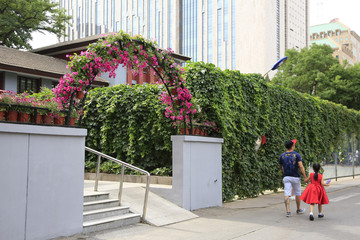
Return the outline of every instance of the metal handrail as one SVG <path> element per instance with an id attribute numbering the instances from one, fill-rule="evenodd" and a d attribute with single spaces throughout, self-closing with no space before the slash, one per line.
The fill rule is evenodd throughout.
<path id="1" fill-rule="evenodd" d="M 119 205 L 121 205 L 122 192 L 123 188 L 124 172 L 124 167 L 127 167 L 145 174 L 146 176 L 147 174 L 146 186 L 144 202 L 143 211 L 141 218 L 142 222 L 145 222 L 148 198 L 150 181 L 150 173 L 142 169 L 136 167 L 112 157 L 85 146 L 85 150 L 94 154 L 98 155 L 97 169 L 95 182 L 94 191 L 98 191 L 98 179 L 100 168 L 101 157 L 105 158 L 121 165 L 122 165 L 121 176 L 120 180 L 119 193 L 118 197 L 119 199 Z"/>

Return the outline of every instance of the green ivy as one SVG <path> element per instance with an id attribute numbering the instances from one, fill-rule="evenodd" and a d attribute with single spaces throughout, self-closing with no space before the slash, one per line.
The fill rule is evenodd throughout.
<path id="1" fill-rule="evenodd" d="M 238 71 L 221 70 L 212 64 L 206 64 L 202 62 L 188 64 L 185 73 L 186 82 L 191 93 L 201 107 L 201 114 L 203 118 L 216 123 L 224 139 L 222 160 L 223 170 L 223 200 L 232 200 L 236 194 L 239 198 L 253 197 L 267 190 L 276 190 L 282 186 L 281 177 L 278 166 L 278 157 L 284 150 L 284 142 L 289 139 L 298 139 L 297 150 L 301 154 L 305 162 L 320 162 L 341 144 L 341 134 L 354 133 L 360 137 L 360 112 L 346 109 L 346 107 L 322 100 L 288 89 L 267 83 L 259 74 L 242 74 Z M 262 135 L 266 136 L 267 141 L 259 153 L 255 151 L 255 141 Z"/>
<path id="2" fill-rule="evenodd" d="M 91 90 L 86 104 L 84 120 L 84 125 L 88 130 L 88 135 L 86 141 L 86 146 L 100 151 L 111 156 L 141 168 L 151 171 L 157 168 L 166 167 L 171 168 L 172 162 L 171 151 L 172 147 L 170 139 L 170 136 L 176 134 L 176 128 L 175 130 L 170 119 L 166 118 L 164 114 L 165 106 L 160 103 L 159 96 L 164 89 L 160 86 L 154 85 L 138 85 L 134 86 L 122 85 L 117 86 L 104 88 L 98 88 Z M 97 166 L 90 162 L 96 162 L 96 156 L 91 154 L 87 154 L 87 171 L 94 171 L 93 168 Z M 112 172 L 108 165 L 106 172 Z M 117 169 L 114 169 L 113 173 L 118 173 Z"/>
<path id="3" fill-rule="evenodd" d="M 200 112 L 195 115 L 195 120 L 200 119 L 215 122 L 224 140 L 222 157 L 223 175 L 223 200 L 232 200 L 236 195 L 241 198 L 246 197 L 254 197 L 266 190 L 276 190 L 282 186 L 282 178 L 278 166 L 278 156 L 285 151 L 284 142 L 289 139 L 297 138 L 297 150 L 302 156 L 305 162 L 321 162 L 341 145 L 345 135 L 355 134 L 359 140 L 360 132 L 360 113 L 342 106 L 266 82 L 259 74 L 242 74 L 238 71 L 227 70 L 223 71 L 213 65 L 200 62 L 187 64 L 185 74 L 186 82 L 196 104 L 200 106 Z M 165 108 L 158 99 L 164 88 L 160 85 L 139 85 L 133 86 L 119 85 L 112 87 L 92 89 L 86 104 L 84 126 L 88 129 L 87 146 L 156 174 L 169 174 L 172 164 L 171 155 L 172 148 L 170 136 L 176 133 L 171 121 L 164 116 Z M 93 172 L 96 165 L 96 156 L 87 154 L 86 169 Z M 102 170 L 106 172 L 118 173 L 120 169 L 109 163 L 103 163 Z M 267 140 L 260 152 L 255 150 L 255 142 L 263 134 Z"/>

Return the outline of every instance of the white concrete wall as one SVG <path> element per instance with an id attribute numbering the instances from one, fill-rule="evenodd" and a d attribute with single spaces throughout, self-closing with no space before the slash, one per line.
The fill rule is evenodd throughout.
<path id="1" fill-rule="evenodd" d="M 178 204 L 182 207 L 188 210 L 192 210 L 209 207 L 222 206 L 222 148 L 223 138 L 216 138 L 195 136 L 183 135 L 171 136 L 173 144 L 173 191 L 179 201 Z"/>
<path id="2" fill-rule="evenodd" d="M 109 74 L 110 73 L 103 73 L 102 72 L 101 77 L 109 81 L 111 87 L 112 86 L 122 84 L 126 84 L 127 76 L 127 72 L 126 68 L 125 68 L 120 65 L 119 66 L 115 71 L 116 75 L 116 77 L 115 78 L 111 77 L 110 79 Z"/>
<path id="3" fill-rule="evenodd" d="M 48 239 L 63 236 L 67 236 L 82 232 L 84 159 L 86 129 L 40 126 L 0 123 L 0 183 L 1 187 L 0 206 L 0 239 L 10 239 L 15 240 L 19 239 L 34 240 Z"/>
<path id="4" fill-rule="evenodd" d="M 336 178 L 336 176 L 338 177 L 351 176 L 354 174 L 360 174 L 360 167 L 355 165 L 354 170 L 352 166 L 346 166 L 338 165 L 336 168 L 335 165 L 326 165 L 321 167 L 324 169 L 324 173 L 323 174 L 324 178 Z M 312 172 L 312 169 L 311 170 Z"/>

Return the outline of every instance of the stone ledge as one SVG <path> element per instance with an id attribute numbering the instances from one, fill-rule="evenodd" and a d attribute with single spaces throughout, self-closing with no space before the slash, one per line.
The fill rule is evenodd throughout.
<path id="1" fill-rule="evenodd" d="M 172 185 L 172 177 L 162 176 L 156 176 L 152 175 L 150 178 L 150 184 Z M 124 182 L 139 183 L 146 183 L 146 176 L 144 175 L 124 175 Z M 100 181 L 114 181 L 118 182 L 120 179 L 120 175 L 114 174 L 112 174 L 100 173 L 99 178 Z M 95 180 L 96 174 L 97 173 L 85 173 L 84 180 Z"/>

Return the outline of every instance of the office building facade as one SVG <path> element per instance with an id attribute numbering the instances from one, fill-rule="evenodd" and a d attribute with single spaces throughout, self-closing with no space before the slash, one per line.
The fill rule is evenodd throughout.
<path id="1" fill-rule="evenodd" d="M 308 46 L 308 0 L 173 0 L 59 0 L 61 8 L 66 9 L 67 13 L 73 16 L 71 23 L 67 30 L 67 37 L 63 37 L 61 41 L 73 40 L 101 33 L 115 32 L 122 30 L 133 35 L 141 35 L 146 38 L 156 40 L 160 48 L 170 48 L 179 54 L 191 57 L 193 61 L 202 61 L 214 64 L 223 69 L 236 69 L 242 72 L 248 72 L 265 73 L 278 60 L 284 56 L 285 49 L 292 48 L 300 49 Z"/>
<path id="2" fill-rule="evenodd" d="M 360 62 L 360 36 L 354 31 L 342 23 L 338 19 L 334 19 L 329 23 L 321 24 L 310 27 L 310 38 L 311 44 L 326 44 L 332 47 L 334 51 L 333 56 L 337 58 L 342 64 L 345 59 L 350 65 Z"/>

